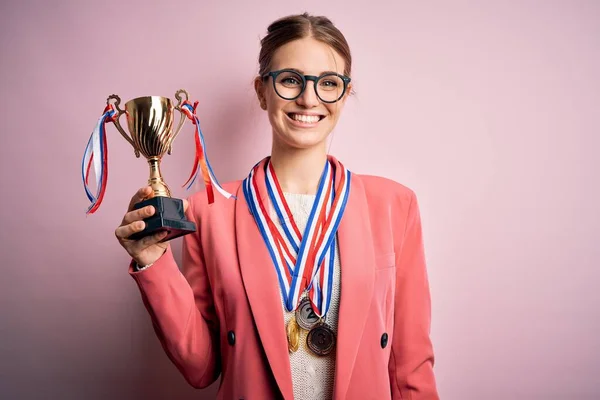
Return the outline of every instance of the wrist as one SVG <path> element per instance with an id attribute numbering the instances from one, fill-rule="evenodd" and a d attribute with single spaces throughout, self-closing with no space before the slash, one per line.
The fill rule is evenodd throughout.
<path id="1" fill-rule="evenodd" d="M 157 258 L 153 261 L 145 263 L 134 259 L 134 266 L 133 266 L 135 271 L 142 271 L 150 267 L 156 263 L 166 252 L 168 248 L 165 248 L 158 258 Z"/>
<path id="2" fill-rule="evenodd" d="M 142 271 L 152 266 L 155 263 L 151 263 L 143 265 L 142 265 L 137 262 L 134 261 L 134 270 L 137 271 Z"/>

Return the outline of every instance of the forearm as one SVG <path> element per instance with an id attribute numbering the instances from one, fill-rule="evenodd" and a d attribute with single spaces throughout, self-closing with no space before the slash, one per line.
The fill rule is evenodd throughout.
<path id="1" fill-rule="evenodd" d="M 189 383 L 195 387 L 205 387 L 215 381 L 219 374 L 217 360 L 218 336 L 213 334 L 208 324 L 196 306 L 193 290 L 188 282 L 179 269 L 169 248 L 165 254 L 150 267 L 142 271 L 135 272 L 133 262 L 130 269 L 130 273 L 138 285 L 145 305 L 151 317 L 155 331 L 168 356 L 181 372 Z"/>

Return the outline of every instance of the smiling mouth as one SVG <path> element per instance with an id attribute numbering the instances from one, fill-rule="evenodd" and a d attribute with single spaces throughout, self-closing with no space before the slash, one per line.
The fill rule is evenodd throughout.
<path id="1" fill-rule="evenodd" d="M 316 123 L 320 121 L 326 117 L 323 115 L 311 115 L 292 113 L 287 113 L 287 116 L 291 119 L 298 122 L 309 124 Z"/>

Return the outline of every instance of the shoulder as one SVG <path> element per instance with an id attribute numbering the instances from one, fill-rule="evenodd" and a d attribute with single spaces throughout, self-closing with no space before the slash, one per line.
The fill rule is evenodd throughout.
<path id="1" fill-rule="evenodd" d="M 382 229 L 388 229 L 386 224 L 392 223 L 393 236 L 403 237 L 404 233 L 411 227 L 418 226 L 421 219 L 419 206 L 416 193 L 410 188 L 403 184 L 381 176 L 365 175 L 355 175 L 356 181 L 360 185 L 355 185 L 358 189 L 362 188 L 373 226 Z M 381 221 L 384 221 L 383 226 Z"/>
<path id="2" fill-rule="evenodd" d="M 366 196 L 369 200 L 369 202 L 373 202 L 379 203 L 383 202 L 392 205 L 399 206 L 403 208 L 408 208 L 416 199 L 416 194 L 412 189 L 401 183 L 385 177 L 365 174 L 353 174 L 354 178 L 362 187 Z"/>

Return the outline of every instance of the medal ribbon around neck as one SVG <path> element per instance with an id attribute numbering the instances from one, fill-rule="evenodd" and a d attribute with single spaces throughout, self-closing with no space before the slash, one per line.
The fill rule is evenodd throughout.
<path id="1" fill-rule="evenodd" d="M 335 237 L 346 206 L 350 188 L 350 173 L 341 163 L 333 164 L 329 159 L 326 164 L 318 188 L 317 194 L 303 235 L 295 223 L 271 164 L 268 159 L 264 164 L 260 163 L 255 166 L 243 183 L 244 194 L 275 266 L 286 308 L 289 312 L 295 310 L 304 291 L 308 291 L 313 311 L 321 317 L 327 313 L 330 304 L 334 265 Z M 265 169 L 265 183 L 270 199 L 283 227 L 284 235 L 280 233 L 270 216 L 264 199 L 260 198 L 259 184 L 256 173 L 262 164 Z M 335 168 L 341 168 L 341 178 L 336 191 Z"/>

